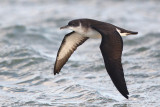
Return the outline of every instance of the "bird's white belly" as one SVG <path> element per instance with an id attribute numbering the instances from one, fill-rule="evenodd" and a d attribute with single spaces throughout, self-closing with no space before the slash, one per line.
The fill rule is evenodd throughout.
<path id="1" fill-rule="evenodd" d="M 94 29 L 90 29 L 90 27 L 85 33 L 84 35 L 91 38 L 101 38 L 101 34 L 95 30 Z"/>

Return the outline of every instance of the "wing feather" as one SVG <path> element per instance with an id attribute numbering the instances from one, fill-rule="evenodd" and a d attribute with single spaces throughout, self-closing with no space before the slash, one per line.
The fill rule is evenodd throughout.
<path id="1" fill-rule="evenodd" d="M 54 75 L 55 75 L 60 72 L 61 69 L 68 60 L 69 58 L 72 54 L 77 48 L 79 46 L 85 42 L 88 38 L 89 37 L 84 37 L 77 33 L 73 31 L 73 32 L 70 33 L 65 35 L 65 36 L 62 42 L 58 52 L 57 55 L 56 61 L 54 67 Z"/>
<path id="2" fill-rule="evenodd" d="M 105 26 L 98 26 L 100 27 L 96 26 L 98 27 L 92 27 L 96 30 L 102 35 L 102 39 L 100 47 L 101 52 L 104 59 L 105 66 L 108 73 L 111 78 L 111 79 L 118 90 L 124 97 L 128 99 L 129 92 L 128 92 L 124 76 L 123 69 L 121 61 L 121 59 L 123 48 L 123 42 L 121 37 L 114 27 L 114 26 L 111 27 L 109 32 L 108 33 L 105 29 Z"/>

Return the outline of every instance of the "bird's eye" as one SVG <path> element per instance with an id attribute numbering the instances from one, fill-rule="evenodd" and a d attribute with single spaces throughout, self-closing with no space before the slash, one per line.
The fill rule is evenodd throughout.
<path id="1" fill-rule="evenodd" d="M 76 23 L 72 23 L 72 26 L 76 25 L 74 24 Z"/>
<path id="2" fill-rule="evenodd" d="M 72 22 L 68 23 L 69 26 L 76 26 L 76 23 Z"/>

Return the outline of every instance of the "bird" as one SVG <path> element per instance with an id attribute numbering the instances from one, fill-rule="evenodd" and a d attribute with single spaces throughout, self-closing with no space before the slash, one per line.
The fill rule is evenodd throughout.
<path id="1" fill-rule="evenodd" d="M 123 41 L 121 36 L 133 35 L 138 34 L 138 32 L 127 30 L 119 27 L 112 24 L 96 20 L 92 19 L 84 18 L 80 19 L 76 19 L 69 21 L 67 25 L 59 28 L 62 29 L 69 29 L 73 31 L 65 35 L 63 39 L 60 47 L 57 53 L 56 62 L 55 60 L 54 69 L 54 75 L 59 74 L 60 71 L 65 64 L 73 53 L 77 48 L 79 46 L 84 43 L 84 42 L 90 38 L 101 39 L 100 48 L 104 61 L 104 63 L 106 70 L 108 73 L 113 83 L 119 92 L 127 99 L 130 97 L 128 97 L 129 93 L 126 84 L 125 77 L 124 79 L 124 74 L 121 60 L 123 48 Z"/>

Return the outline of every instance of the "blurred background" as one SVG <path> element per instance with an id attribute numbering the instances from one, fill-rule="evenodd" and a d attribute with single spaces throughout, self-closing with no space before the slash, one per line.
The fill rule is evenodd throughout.
<path id="1" fill-rule="evenodd" d="M 1 0 L 0 3 L 0 106 L 6 107 L 11 106 L 15 107 L 22 106 L 49 106 L 74 107 L 78 106 L 83 107 L 98 107 L 103 106 L 112 107 L 156 107 L 160 106 L 160 36 L 160 0 L 111 0 L 113 1 L 105 0 Z M 114 24 L 118 26 L 129 30 L 138 31 L 139 35 L 131 35 L 123 38 L 124 46 L 122 62 L 123 62 L 124 72 L 130 96 L 129 100 L 125 99 L 116 89 L 113 84 L 105 69 L 101 53 L 99 47 L 101 40 L 97 40 L 91 39 L 78 48 L 61 71 L 59 75 L 54 76 L 52 72 L 58 49 L 65 34 L 71 32 L 70 30 L 59 30 L 60 27 L 67 24 L 70 20 L 79 18 L 90 18 Z"/>

